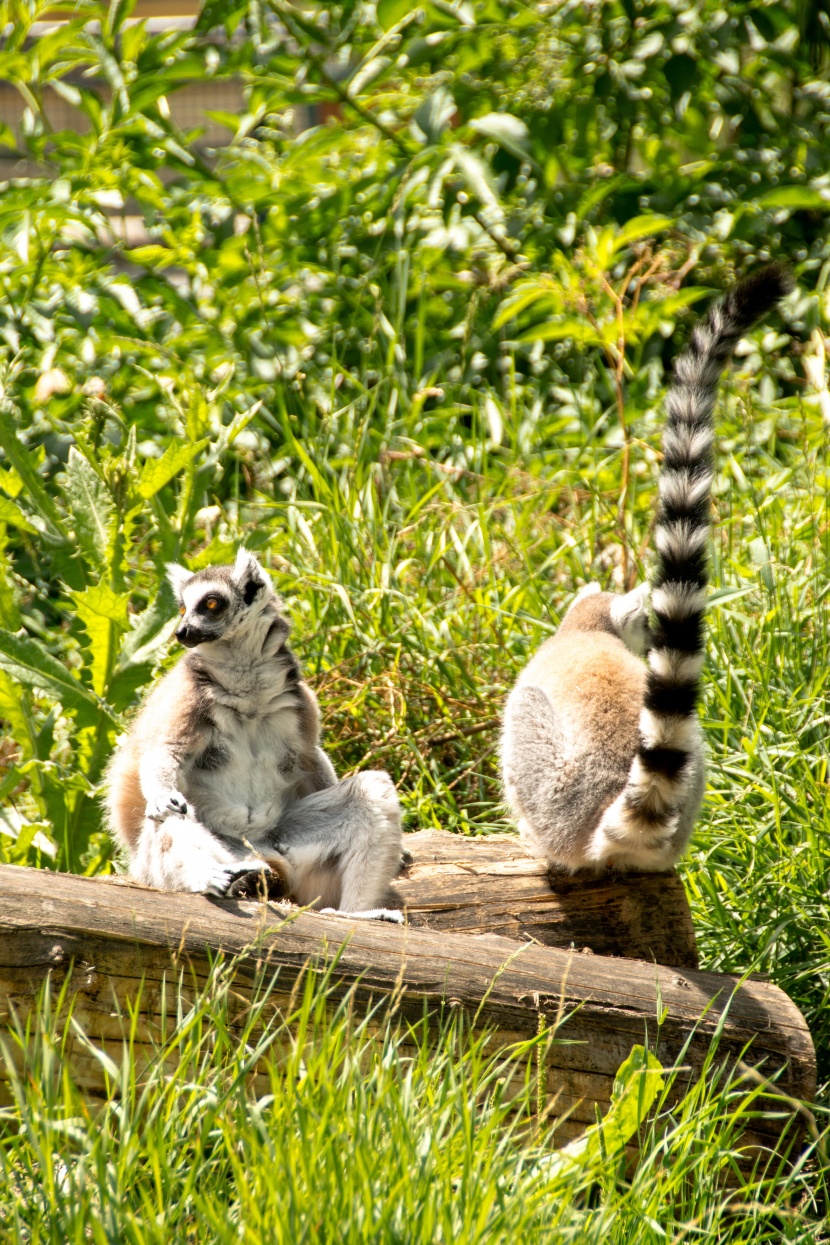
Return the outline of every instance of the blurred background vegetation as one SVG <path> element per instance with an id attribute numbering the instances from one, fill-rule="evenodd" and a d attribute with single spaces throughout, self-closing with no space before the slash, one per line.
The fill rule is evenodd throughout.
<path id="1" fill-rule="evenodd" d="M 194 20 L 169 24 L 136 20 L 133 4 L 0 2 L 0 13 L 0 407 L 0 860 L 96 873 L 113 867 L 96 797 L 105 762 L 139 693 L 174 658 L 164 561 L 228 562 L 243 539 L 270 566 L 294 620 L 296 648 L 323 704 L 325 743 L 340 771 L 380 763 L 398 780 L 411 828 L 439 825 L 469 834 L 504 828 L 495 761 L 499 708 L 515 674 L 583 581 L 629 586 L 646 572 L 666 375 L 699 304 L 765 259 L 788 257 L 800 280 L 783 313 L 743 344 L 720 405 L 711 649 L 704 716 L 711 749 L 711 792 L 684 870 L 707 968 L 767 971 L 805 1010 L 830 1075 L 830 839 L 828 835 L 828 420 L 824 355 L 830 318 L 830 21 L 823 3 L 446 0 L 329 3 L 209 0 Z M 199 109 L 179 106 L 199 86 Z"/>

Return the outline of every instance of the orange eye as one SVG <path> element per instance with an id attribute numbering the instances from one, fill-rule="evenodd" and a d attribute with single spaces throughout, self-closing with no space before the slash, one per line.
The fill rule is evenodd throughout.
<path id="1" fill-rule="evenodd" d="M 217 600 L 213 598 L 209 598 L 206 602 L 206 606 L 209 611 L 215 611 L 217 607 Z"/>
<path id="2" fill-rule="evenodd" d="M 183 604 L 180 608 L 179 612 L 180 616 L 184 616 L 186 610 L 184 605 Z"/>

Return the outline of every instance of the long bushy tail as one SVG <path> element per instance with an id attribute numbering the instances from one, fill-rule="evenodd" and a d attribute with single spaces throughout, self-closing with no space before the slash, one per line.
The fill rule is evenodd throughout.
<path id="1" fill-rule="evenodd" d="M 690 756 L 697 727 L 695 711 L 703 662 L 703 619 L 708 578 L 707 546 L 713 461 L 714 407 L 719 379 L 739 340 L 794 286 L 786 266 L 773 263 L 731 289 L 709 312 L 708 317 L 694 328 L 689 347 L 677 360 L 673 384 L 666 398 L 666 424 L 663 442 L 664 457 L 659 483 L 660 497 L 654 536 L 658 559 L 652 582 L 651 602 L 654 616 L 645 699 L 640 722 L 640 743 L 627 786 L 617 803 L 626 831 L 640 831 L 657 841 L 673 828 L 686 793 Z"/>

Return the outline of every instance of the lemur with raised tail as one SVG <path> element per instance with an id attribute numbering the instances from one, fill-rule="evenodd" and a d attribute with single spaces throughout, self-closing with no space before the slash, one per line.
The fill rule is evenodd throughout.
<path id="1" fill-rule="evenodd" d="M 713 473 L 714 407 L 720 375 L 741 338 L 793 288 L 787 267 L 773 263 L 732 288 L 693 330 L 688 349 L 679 357 L 665 404 L 666 418 L 654 540 L 658 562 L 650 585 L 643 585 L 624 595 L 606 593 L 593 586 L 578 594 L 555 634 L 545 642 L 518 678 L 506 704 L 501 745 L 501 767 L 506 800 L 527 846 L 566 870 L 610 868 L 663 871 L 675 864 L 689 841 L 705 788 L 704 742 L 696 711 L 704 654 L 703 619 L 706 601 L 710 492 Z"/>
<path id="2" fill-rule="evenodd" d="M 338 782 L 333 766 L 319 745 L 319 713 L 315 696 L 301 677 L 298 662 L 287 643 L 289 627 L 269 576 L 252 553 L 240 549 L 233 566 L 214 566 L 193 574 L 181 565 L 169 565 L 168 574 L 181 608 L 176 637 L 188 650 L 152 691 L 108 767 L 106 803 L 111 833 L 128 854 L 131 878 L 164 890 L 206 892 L 220 897 L 266 893 L 355 915 L 401 920 L 398 912 L 379 907 L 401 863 L 401 815 L 395 787 L 386 772 L 368 771 Z"/>

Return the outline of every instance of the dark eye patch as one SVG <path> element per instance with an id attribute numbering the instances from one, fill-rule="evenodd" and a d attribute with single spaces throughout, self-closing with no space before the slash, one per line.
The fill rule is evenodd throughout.
<path id="1" fill-rule="evenodd" d="M 212 595 L 206 597 L 198 604 L 197 608 L 198 612 L 210 617 L 217 617 L 223 613 L 227 607 L 227 602 L 218 596 Z"/>

